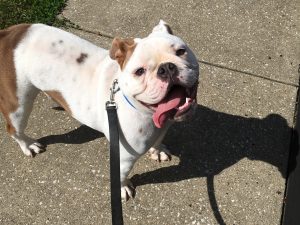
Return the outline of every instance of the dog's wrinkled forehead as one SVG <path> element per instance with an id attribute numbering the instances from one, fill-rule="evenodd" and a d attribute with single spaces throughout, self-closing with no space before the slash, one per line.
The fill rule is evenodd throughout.
<path id="1" fill-rule="evenodd" d="M 176 47 L 176 45 L 185 45 L 185 42 L 184 44 L 183 40 L 176 36 L 168 34 L 169 33 L 161 33 L 156 32 L 152 33 L 147 37 L 143 39 L 142 39 L 141 43 L 153 43 L 153 45 L 156 45 L 168 47 Z"/>
<path id="2" fill-rule="evenodd" d="M 137 41 L 137 44 L 135 49 L 131 57 L 133 59 L 128 63 L 133 63 L 141 61 L 156 60 L 164 60 L 161 58 L 168 57 L 168 54 L 173 55 L 174 55 L 175 49 L 177 49 L 185 46 L 184 42 L 182 40 L 175 36 L 168 35 L 161 33 L 163 34 L 152 34 L 148 36 L 149 37 Z"/>
<path id="3" fill-rule="evenodd" d="M 153 31 L 150 35 L 145 38 L 141 39 L 135 39 L 136 46 L 134 51 L 132 55 L 131 54 L 131 59 L 128 63 L 128 67 L 134 66 L 135 64 L 152 61 L 157 61 L 155 62 L 163 61 L 167 61 L 169 57 L 174 57 L 176 49 L 185 48 L 186 44 L 180 38 L 169 33 L 164 31 L 165 32 L 157 31 Z"/>
<path id="4" fill-rule="evenodd" d="M 110 50 L 110 57 L 118 62 L 122 70 L 126 68 L 131 67 L 137 64 L 153 60 L 157 62 L 165 59 L 161 58 L 168 57 L 169 53 L 174 53 L 175 49 L 185 48 L 185 43 L 178 37 L 174 35 L 170 27 L 165 22 L 161 20 L 158 25 L 153 28 L 152 33 L 145 38 L 141 39 L 137 38 L 133 39 L 127 39 L 115 38 L 113 41 L 112 46 Z"/>

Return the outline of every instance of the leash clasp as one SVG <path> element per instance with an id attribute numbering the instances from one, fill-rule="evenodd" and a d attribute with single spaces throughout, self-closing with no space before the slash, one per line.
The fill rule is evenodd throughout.
<path id="1" fill-rule="evenodd" d="M 115 101 L 115 95 L 120 89 L 118 85 L 118 81 L 116 78 L 113 82 L 112 87 L 110 89 L 110 100 L 106 102 L 106 108 L 110 108 L 112 107 L 117 108 L 117 105 Z"/>

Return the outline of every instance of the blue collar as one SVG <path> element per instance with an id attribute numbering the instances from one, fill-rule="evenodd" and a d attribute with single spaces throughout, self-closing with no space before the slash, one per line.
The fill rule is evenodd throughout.
<path id="1" fill-rule="evenodd" d="M 124 93 L 122 93 L 124 97 L 127 102 L 128 104 L 129 102 L 129 105 L 133 107 L 135 110 L 136 108 L 135 107 L 129 100 Z"/>

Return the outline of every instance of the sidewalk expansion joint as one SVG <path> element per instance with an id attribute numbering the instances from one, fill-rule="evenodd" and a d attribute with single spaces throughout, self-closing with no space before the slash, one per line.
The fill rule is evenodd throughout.
<path id="1" fill-rule="evenodd" d="M 249 72 L 236 69 L 227 67 L 222 65 L 208 62 L 200 60 L 198 60 L 198 62 L 211 66 L 223 69 L 228 70 L 235 72 L 242 73 L 242 74 L 250 76 L 259 78 L 273 82 L 283 84 L 289 86 L 295 87 L 298 88 L 299 86 L 299 84 L 296 84 L 289 82 L 279 80 L 266 77 L 256 74 Z"/>
<path id="2" fill-rule="evenodd" d="M 114 36 L 101 31 L 94 31 L 87 29 L 83 28 L 80 26 L 76 24 L 73 24 L 73 22 L 70 23 L 65 26 L 68 28 L 70 28 L 75 29 L 81 31 L 92 34 L 106 38 L 111 39 L 115 38 L 114 37 Z"/>

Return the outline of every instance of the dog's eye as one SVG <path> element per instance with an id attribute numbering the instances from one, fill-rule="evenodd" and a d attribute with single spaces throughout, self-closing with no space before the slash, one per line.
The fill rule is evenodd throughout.
<path id="1" fill-rule="evenodd" d="M 177 50 L 176 51 L 176 56 L 181 56 L 185 54 L 186 53 L 186 49 L 185 48 L 181 48 Z"/>
<path id="2" fill-rule="evenodd" d="M 140 68 L 135 71 L 135 75 L 140 76 L 144 74 L 146 70 L 145 69 L 141 67 L 142 68 Z"/>

